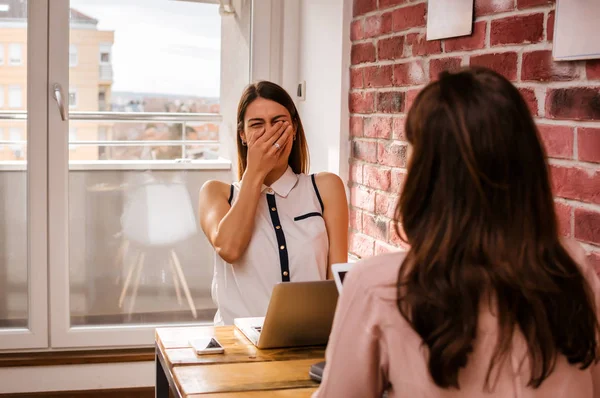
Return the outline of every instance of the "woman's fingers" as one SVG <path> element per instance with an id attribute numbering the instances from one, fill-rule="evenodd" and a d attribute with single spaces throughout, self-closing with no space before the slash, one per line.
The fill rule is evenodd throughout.
<path id="1" fill-rule="evenodd" d="M 275 142 L 274 142 L 269 150 L 269 154 L 276 154 L 280 152 L 287 146 L 289 141 L 290 141 L 292 134 L 292 126 L 288 124 L 286 129 L 284 131 Z"/>

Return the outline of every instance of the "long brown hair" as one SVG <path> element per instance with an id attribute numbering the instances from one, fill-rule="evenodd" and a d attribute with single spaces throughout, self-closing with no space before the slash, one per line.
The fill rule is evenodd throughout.
<path id="1" fill-rule="evenodd" d="M 267 81 L 261 81 L 256 83 L 248 85 L 245 89 L 239 102 L 237 114 L 237 140 L 238 162 L 238 177 L 240 181 L 247 167 L 247 154 L 248 148 L 243 143 L 240 134 L 244 129 L 244 119 L 247 108 L 252 102 L 258 98 L 264 98 L 278 103 L 286 108 L 289 113 L 296 132 L 296 138 L 293 144 L 288 163 L 296 174 L 309 173 L 309 153 L 303 126 L 294 102 L 287 92 L 277 84 Z"/>
<path id="2" fill-rule="evenodd" d="M 404 187 L 396 213 L 410 248 L 399 273 L 398 284 L 398 307 L 429 349 L 428 369 L 435 383 L 442 388 L 459 388 L 459 369 L 466 366 L 477 334 L 479 307 L 489 304 L 497 319 L 499 336 L 488 368 L 484 387 L 489 389 L 492 372 L 503 363 L 510 351 L 514 329 L 518 326 L 527 343 L 531 374 L 529 385 L 536 388 L 552 373 L 559 353 L 583 369 L 598 360 L 597 323 L 592 292 L 581 271 L 560 242 L 545 153 L 528 107 L 517 89 L 501 75 L 486 69 L 470 69 L 451 74 L 443 73 L 438 81 L 431 83 L 418 96 L 406 120 L 406 136 L 413 148 Z"/>

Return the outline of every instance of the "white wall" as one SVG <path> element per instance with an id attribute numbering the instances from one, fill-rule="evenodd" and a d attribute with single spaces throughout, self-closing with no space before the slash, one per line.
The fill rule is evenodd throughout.
<path id="1" fill-rule="evenodd" d="M 299 2 L 299 30 L 298 69 L 299 81 L 306 81 L 306 100 L 298 103 L 308 141 L 311 154 L 311 172 L 329 171 L 339 175 L 347 182 L 349 153 L 348 132 L 349 118 L 348 107 L 350 48 L 349 27 L 351 16 L 351 0 L 295 0 Z"/>

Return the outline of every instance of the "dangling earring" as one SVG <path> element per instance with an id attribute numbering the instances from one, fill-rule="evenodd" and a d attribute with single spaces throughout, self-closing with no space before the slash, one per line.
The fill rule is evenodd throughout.
<path id="1" fill-rule="evenodd" d="M 293 137 L 293 141 L 295 141 L 297 136 L 295 134 Z"/>
<path id="2" fill-rule="evenodd" d="M 247 143 L 246 142 L 242 140 L 241 143 L 243 146 L 247 146 Z"/>

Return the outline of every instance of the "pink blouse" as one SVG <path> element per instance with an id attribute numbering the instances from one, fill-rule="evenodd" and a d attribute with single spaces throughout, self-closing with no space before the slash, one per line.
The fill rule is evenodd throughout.
<path id="1" fill-rule="evenodd" d="M 386 389 L 389 397 L 432 398 L 473 398 L 477 397 L 528 398 L 600 398 L 600 365 L 593 365 L 583 371 L 569 364 L 564 356 L 558 358 L 554 372 L 536 390 L 527 386 L 529 375 L 526 360 L 519 370 L 520 359 L 526 355 L 527 346 L 521 332 L 514 332 L 512 358 L 501 366 L 497 384 L 493 392 L 485 392 L 483 388 L 487 369 L 495 345 L 497 328 L 494 316 L 484 308 L 480 314 L 478 337 L 467 365 L 459 374 L 460 390 L 439 388 L 433 381 L 427 369 L 426 356 L 426 347 L 405 318 L 400 315 L 396 302 L 396 280 L 405 252 L 400 252 L 369 259 L 357 264 L 347 275 L 339 301 L 326 355 L 326 365 L 322 383 L 313 397 L 359 398 L 380 397 Z M 579 245 L 568 243 L 567 247 L 576 261 L 581 264 L 596 297 L 596 305 L 600 310 L 600 282 L 592 268 L 585 265 L 585 254 Z"/>

